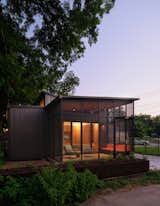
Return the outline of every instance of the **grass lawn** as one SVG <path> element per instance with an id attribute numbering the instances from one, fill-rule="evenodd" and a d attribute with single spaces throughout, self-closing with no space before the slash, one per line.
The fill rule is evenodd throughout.
<path id="1" fill-rule="evenodd" d="M 160 171 L 151 171 L 144 173 L 142 176 L 134 178 L 123 178 L 110 180 L 106 180 L 104 184 L 104 189 L 107 189 L 116 190 L 120 188 L 126 187 L 143 186 L 153 184 L 160 184 Z"/>
<path id="2" fill-rule="evenodd" d="M 160 156 L 160 146 L 158 149 L 158 146 L 135 146 L 135 153 L 137 153 L 145 155 L 155 155 Z"/>

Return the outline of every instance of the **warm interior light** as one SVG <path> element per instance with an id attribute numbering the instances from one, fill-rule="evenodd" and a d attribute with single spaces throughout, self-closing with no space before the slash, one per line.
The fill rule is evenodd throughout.
<path id="1" fill-rule="evenodd" d="M 71 122 L 64 122 L 64 136 L 63 143 L 64 145 L 71 144 L 73 145 L 71 146 L 80 146 L 81 142 L 81 128 L 82 130 L 83 145 L 84 144 L 92 144 L 92 148 L 97 151 L 98 147 L 99 128 L 99 124 L 98 123 L 82 122 L 82 128 L 81 127 L 81 123 L 79 122 L 72 122 L 72 137 L 70 140 L 71 134 Z M 92 129 L 92 137 L 91 134 L 91 127 Z"/>
<path id="2" fill-rule="evenodd" d="M 78 127 L 80 126 L 80 122 L 73 122 L 72 125 Z"/>
<path id="3" fill-rule="evenodd" d="M 78 145 L 80 145 L 80 136 L 81 128 L 80 130 L 81 125 L 80 122 L 73 122 L 72 125 L 72 144 L 75 145 L 73 144 Z"/>
<path id="4" fill-rule="evenodd" d="M 90 124 L 91 123 L 87 123 L 83 122 L 82 124 L 85 126 Z"/>
<path id="5" fill-rule="evenodd" d="M 64 126 L 69 126 L 70 124 L 70 122 L 64 122 Z"/>

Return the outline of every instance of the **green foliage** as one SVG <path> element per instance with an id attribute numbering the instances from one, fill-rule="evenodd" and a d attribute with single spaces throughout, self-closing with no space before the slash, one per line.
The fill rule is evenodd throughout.
<path id="1" fill-rule="evenodd" d="M 160 116 L 155 116 L 157 117 L 152 118 L 153 130 L 154 135 L 155 133 L 155 136 L 159 136 L 160 138 Z"/>
<path id="2" fill-rule="evenodd" d="M 152 136 L 154 135 L 155 137 L 160 136 L 160 116 L 151 117 L 150 115 L 144 115 L 140 114 L 142 115 L 135 116 L 135 137 L 145 138 L 143 137 L 148 136 Z"/>
<path id="3" fill-rule="evenodd" d="M 126 153 L 118 153 L 117 157 L 115 158 L 117 159 L 124 160 L 128 160 L 135 159 L 134 153 L 124 154 Z"/>
<path id="4" fill-rule="evenodd" d="M 160 171 L 150 171 L 139 177 L 131 179 L 127 178 L 123 178 L 103 181 L 98 180 L 96 176 L 92 174 L 89 170 L 81 173 L 76 172 L 71 164 L 64 173 L 59 169 L 53 169 L 49 168 L 45 169 L 39 174 L 29 177 L 22 178 L 18 177 L 6 177 L 0 176 L 0 205 L 11 206 L 38 206 L 73 206 L 87 199 L 91 195 L 99 188 L 106 189 L 111 189 L 115 190 L 127 186 L 155 184 L 160 184 Z"/>
<path id="5" fill-rule="evenodd" d="M 101 157 L 99 161 L 101 161 L 105 163 L 107 161 L 115 160 L 114 159 L 113 155 L 109 155 L 108 157 Z"/>
<path id="6" fill-rule="evenodd" d="M 146 136 L 151 136 L 151 135 L 153 132 L 152 119 L 150 115 L 137 115 L 139 116 L 135 116 L 135 135 L 136 137 L 140 137 L 142 138 Z"/>
<path id="7" fill-rule="evenodd" d="M 151 146 L 145 145 L 147 146 L 135 146 L 135 153 L 137 153 L 145 155 L 153 155 L 160 156 L 160 147 L 156 146 Z"/>
<path id="8" fill-rule="evenodd" d="M 118 153 L 116 159 L 125 160 L 129 160 L 129 156 L 125 154 L 122 153 Z"/>
<path id="9" fill-rule="evenodd" d="M 85 170 L 85 172 L 83 173 L 79 173 L 77 180 L 77 183 L 79 184 L 75 184 L 75 187 L 73 191 L 76 191 L 76 195 L 78 203 L 79 202 L 81 202 L 87 199 L 90 195 L 96 191 L 97 187 L 99 188 L 102 187 L 103 184 L 102 181 L 98 180 L 96 175 L 93 175 L 89 170 Z"/>
<path id="10" fill-rule="evenodd" d="M 117 179 L 113 180 L 107 180 L 105 183 L 104 187 L 106 188 L 110 188 L 114 190 L 127 186 L 129 183 L 129 179 Z"/>
<path id="11" fill-rule="evenodd" d="M 8 176 L 9 177 L 4 177 L 0 179 L 0 198 L 2 203 L 4 203 L 1 205 L 11 206 L 9 205 L 18 206 L 25 206 L 30 205 L 29 190 L 28 185 L 28 181 L 27 181 L 23 178 L 16 178 Z"/>
<path id="12" fill-rule="evenodd" d="M 86 48 L 85 44 L 87 41 L 91 45 L 97 41 L 98 33 L 98 26 L 105 13 L 109 13 L 110 9 L 113 7 L 115 0 L 95 0 L 87 1 L 75 0 L 71 1 L 69 0 L 63 1 L 59 0 L 31 1 L 25 0 L 21 1 L 15 0 L 5 0 L 0 2 L 0 100 L 0 122 L 2 118 L 2 115 L 5 113 L 8 102 L 12 104 L 33 104 L 37 96 L 42 89 L 44 89 L 55 94 L 59 94 L 68 95 L 73 92 L 75 87 L 79 85 L 79 79 L 72 71 L 68 72 L 67 70 L 70 65 L 78 59 L 83 56 Z"/>
<path id="13" fill-rule="evenodd" d="M 140 178 L 139 179 L 140 184 L 146 184 L 144 185 L 149 184 L 160 184 L 160 171 L 150 171 L 146 173 Z"/>
<path id="14" fill-rule="evenodd" d="M 65 172 L 64 172 L 59 169 L 55 169 L 47 168 L 43 170 L 39 174 L 29 178 L 0 177 L 0 198 L 5 205 L 28 206 L 32 205 L 33 206 L 60 206 L 58 205 L 65 206 L 71 206 L 76 205 L 80 202 L 85 200 L 92 194 L 97 190 L 95 189 L 102 187 L 102 181 L 98 180 L 98 178 L 88 170 L 81 173 L 76 172 L 76 171 L 72 165 L 69 165 Z"/>
<path id="15" fill-rule="evenodd" d="M 135 157 L 134 152 L 130 152 L 128 156 L 129 156 L 129 159 L 135 159 Z"/>
<path id="16" fill-rule="evenodd" d="M 111 189 L 116 190 L 120 188 L 122 188 L 128 186 L 143 185 L 156 184 L 160 184 L 160 171 L 151 171 L 147 172 L 141 176 L 136 178 L 123 178 L 110 180 L 106 180 L 104 186 L 105 189 Z"/>

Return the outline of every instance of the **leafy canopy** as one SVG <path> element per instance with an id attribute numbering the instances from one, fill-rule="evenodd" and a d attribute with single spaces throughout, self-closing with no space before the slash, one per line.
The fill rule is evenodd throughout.
<path id="1" fill-rule="evenodd" d="M 160 115 L 153 117 L 149 115 L 144 114 L 140 114 L 140 115 L 135 116 L 135 136 L 137 137 L 144 138 L 146 136 L 159 137 L 160 135 Z"/>
<path id="2" fill-rule="evenodd" d="M 1 109 L 0 114 L 4 111 L 8 102 L 13 103 L 33 103 L 40 90 L 45 89 L 56 94 L 62 94 L 67 95 L 74 90 L 75 86 L 78 86 L 79 82 L 79 78 L 71 71 L 68 72 L 67 68 L 78 59 L 83 56 L 85 49 L 85 43 L 87 42 L 91 45 L 97 41 L 98 33 L 98 27 L 104 14 L 109 12 L 112 7 L 113 7 L 115 0 L 67 0 L 63 1 L 57 0 L 22 0 L 4 0 L 0 2 L 0 98 L 4 100 L 0 103 Z"/>

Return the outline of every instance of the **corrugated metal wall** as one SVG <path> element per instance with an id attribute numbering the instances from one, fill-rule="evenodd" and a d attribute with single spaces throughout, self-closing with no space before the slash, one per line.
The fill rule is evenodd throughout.
<path id="1" fill-rule="evenodd" d="M 45 109 L 47 114 L 48 120 L 48 130 L 47 147 L 47 155 L 54 159 L 58 161 L 61 161 L 62 157 L 62 136 L 63 132 L 62 123 L 62 119 L 61 115 L 62 115 L 61 111 L 61 107 L 62 101 L 60 101 L 56 103 L 50 105 Z"/>
<path id="2" fill-rule="evenodd" d="M 44 111 L 43 108 L 37 107 L 29 107 L 25 106 L 23 107 L 11 107 L 9 110 L 9 132 L 8 153 L 8 158 L 11 160 L 27 160 L 40 159 L 44 157 L 45 155 L 45 149 L 46 141 L 44 137 L 45 137 L 46 125 L 46 116 Z"/>

